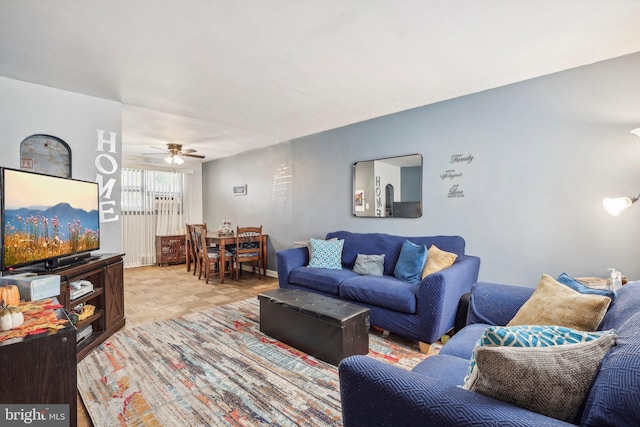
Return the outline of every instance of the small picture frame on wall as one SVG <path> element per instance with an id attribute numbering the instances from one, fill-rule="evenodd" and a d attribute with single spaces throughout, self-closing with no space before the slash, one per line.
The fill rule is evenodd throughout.
<path id="1" fill-rule="evenodd" d="M 243 196 L 247 194 L 247 186 L 246 184 L 244 185 L 234 185 L 233 188 L 233 195 L 236 196 Z"/>

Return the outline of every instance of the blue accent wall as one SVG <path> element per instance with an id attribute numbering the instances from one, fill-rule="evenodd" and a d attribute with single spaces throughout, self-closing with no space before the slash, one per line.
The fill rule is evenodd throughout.
<path id="1" fill-rule="evenodd" d="M 480 280 L 536 286 L 542 274 L 606 277 L 608 267 L 615 267 L 631 280 L 640 278 L 640 202 L 617 217 L 610 217 L 600 205 L 605 196 L 636 195 L 640 192 L 640 139 L 629 131 L 640 126 L 640 54 L 634 54 L 326 131 L 207 163 L 203 167 L 203 197 L 204 219 L 212 228 L 228 218 L 235 225 L 262 225 L 269 236 L 269 269 L 275 270 L 275 250 L 291 247 L 294 241 L 325 237 L 327 232 L 338 230 L 413 235 L 456 234 L 466 238 L 468 253 L 482 257 Z M 352 216 L 352 164 L 357 161 L 417 153 L 423 155 L 423 217 L 416 219 L 386 218 L 357 218 Z M 247 196 L 232 196 L 233 185 L 248 184 Z"/>

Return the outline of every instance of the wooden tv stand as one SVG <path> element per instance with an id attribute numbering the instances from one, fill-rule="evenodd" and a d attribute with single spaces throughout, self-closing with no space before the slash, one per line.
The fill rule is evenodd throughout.
<path id="1" fill-rule="evenodd" d="M 87 303 L 96 307 L 93 315 L 77 323 L 76 328 L 78 332 L 90 324 L 93 329 L 92 335 L 77 343 L 77 362 L 81 360 L 92 350 L 124 326 L 126 322 L 125 314 L 124 297 L 123 263 L 122 254 L 101 254 L 78 264 L 45 271 L 39 271 L 38 275 L 49 274 L 60 275 L 60 294 L 57 299 L 66 310 L 70 311 L 79 304 Z M 93 292 L 71 301 L 69 284 L 78 280 L 87 280 L 91 282 L 94 288 Z"/>

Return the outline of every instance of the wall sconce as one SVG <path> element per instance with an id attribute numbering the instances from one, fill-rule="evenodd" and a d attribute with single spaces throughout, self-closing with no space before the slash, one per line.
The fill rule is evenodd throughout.
<path id="1" fill-rule="evenodd" d="M 604 198 L 602 202 L 604 208 L 610 215 L 614 216 L 618 216 L 622 210 L 626 209 L 638 200 L 639 195 L 638 197 L 631 196 L 627 196 L 615 198 Z"/>
<path id="2" fill-rule="evenodd" d="M 622 210 L 627 208 L 637 201 L 640 196 L 639 194 L 637 197 L 631 196 L 626 196 L 614 198 L 604 198 L 602 202 L 604 208 L 610 215 L 614 216 L 618 216 Z M 629 132 L 639 137 L 640 137 L 640 128 L 636 128 Z"/>

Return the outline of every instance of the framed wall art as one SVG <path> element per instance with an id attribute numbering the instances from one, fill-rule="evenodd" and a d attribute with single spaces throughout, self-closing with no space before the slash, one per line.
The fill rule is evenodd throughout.
<path id="1" fill-rule="evenodd" d="M 234 185 L 233 188 L 233 195 L 236 196 L 243 196 L 247 194 L 247 186 L 246 184 L 244 185 Z"/>
<path id="2" fill-rule="evenodd" d="M 35 134 L 23 140 L 20 146 L 20 168 L 23 170 L 36 172 L 50 175 L 71 178 L 71 150 L 68 144 L 60 138 L 54 136 L 41 134 Z"/>

